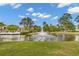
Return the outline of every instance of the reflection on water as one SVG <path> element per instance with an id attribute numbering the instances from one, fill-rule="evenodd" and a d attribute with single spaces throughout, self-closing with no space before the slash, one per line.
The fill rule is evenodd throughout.
<path id="1" fill-rule="evenodd" d="M 38 35 L 40 36 L 36 35 L 29 36 L 21 35 L 0 35 L 0 41 L 78 41 L 79 39 L 79 35 L 68 35 L 60 34 L 62 35 L 58 34 L 55 34 L 51 35 L 44 36 Z"/>
<path id="2" fill-rule="evenodd" d="M 24 35 L 20 36 L 22 35 L 0 35 L 0 41 L 23 41 L 25 36 Z"/>
<path id="3" fill-rule="evenodd" d="M 77 35 L 73 35 L 63 34 L 58 34 L 57 36 L 59 40 L 64 41 L 74 41 L 76 36 Z"/>
<path id="4" fill-rule="evenodd" d="M 75 41 L 79 41 L 79 35 L 75 35 Z"/>

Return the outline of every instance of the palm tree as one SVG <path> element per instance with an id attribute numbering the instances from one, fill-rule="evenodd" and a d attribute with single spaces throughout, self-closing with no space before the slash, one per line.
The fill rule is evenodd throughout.
<path id="1" fill-rule="evenodd" d="M 48 23 L 44 22 L 43 21 L 43 25 L 46 25 Z"/>
<path id="2" fill-rule="evenodd" d="M 33 26 L 33 22 L 31 18 L 27 17 L 28 18 L 23 18 L 20 23 L 20 25 L 23 25 L 25 29 L 25 27 L 31 28 Z"/>

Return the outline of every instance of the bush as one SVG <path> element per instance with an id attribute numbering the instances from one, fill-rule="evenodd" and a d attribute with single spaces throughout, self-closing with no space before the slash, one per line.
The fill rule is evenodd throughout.
<path id="1" fill-rule="evenodd" d="M 28 35 L 30 33 L 28 32 L 22 32 L 19 34 L 24 35 Z"/>

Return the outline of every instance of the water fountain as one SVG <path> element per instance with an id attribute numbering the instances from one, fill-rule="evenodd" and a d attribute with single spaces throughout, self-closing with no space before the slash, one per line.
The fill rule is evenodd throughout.
<path id="1" fill-rule="evenodd" d="M 32 40 L 35 41 L 52 41 L 50 40 L 56 41 L 57 37 L 52 35 L 50 35 L 46 32 L 43 31 L 43 26 L 41 26 L 41 31 L 36 34 L 37 35 L 32 35 Z"/>

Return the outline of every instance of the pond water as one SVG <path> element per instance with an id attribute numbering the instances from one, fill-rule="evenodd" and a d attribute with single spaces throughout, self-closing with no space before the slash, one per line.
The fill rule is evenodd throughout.
<path id="1" fill-rule="evenodd" d="M 58 34 L 46 35 L 48 34 L 44 35 L 46 34 L 40 35 L 42 34 L 38 35 L 34 35 L 30 36 L 22 35 L 0 35 L 0 41 L 79 41 L 79 35 L 70 35 Z"/>

